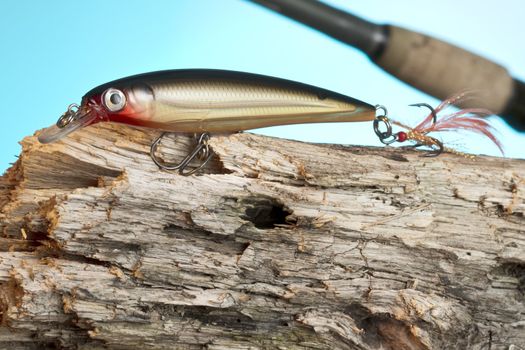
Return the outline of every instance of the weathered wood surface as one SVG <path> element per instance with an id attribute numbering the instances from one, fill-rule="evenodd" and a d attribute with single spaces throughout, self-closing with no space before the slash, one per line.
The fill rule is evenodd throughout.
<path id="1" fill-rule="evenodd" d="M 207 174 L 185 177 L 157 170 L 148 155 L 149 145 L 156 132 L 109 125 L 86 128 L 57 144 L 40 145 L 33 136 L 25 139 L 20 160 L 0 180 L 0 309 L 1 315 L 0 348 L 13 349 L 75 348 L 90 349 L 525 349 L 525 161 L 482 157 L 473 159 L 448 154 L 435 158 L 421 158 L 416 151 L 316 145 L 245 134 L 211 138 L 211 145 L 217 156 Z M 183 144 L 166 144 L 162 147 L 165 157 L 178 157 L 187 151 L 188 138 Z"/>

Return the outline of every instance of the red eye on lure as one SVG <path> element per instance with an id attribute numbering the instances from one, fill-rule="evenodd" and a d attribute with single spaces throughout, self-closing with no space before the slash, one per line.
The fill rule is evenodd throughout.
<path id="1" fill-rule="evenodd" d="M 442 143 L 426 134 L 437 131 L 465 129 L 483 133 L 500 146 L 486 121 L 465 114 L 472 113 L 482 114 L 480 110 L 462 110 L 437 121 L 435 114 L 455 100 L 446 100 L 428 117 L 414 129 L 397 122 L 392 123 L 407 128 L 409 132 L 392 134 L 392 128 L 384 107 L 371 105 L 365 102 L 325 89 L 288 80 L 247 73 L 217 70 L 194 69 L 153 72 L 116 80 L 97 87 L 85 94 L 79 106 L 74 104 L 60 117 L 56 124 L 42 131 L 38 137 L 41 143 L 53 142 L 80 128 L 100 122 L 114 122 L 157 129 L 164 131 L 152 144 L 150 154 L 153 161 L 163 170 L 177 170 L 184 175 L 192 174 L 203 167 L 210 159 L 212 155 L 207 143 L 211 133 L 233 133 L 245 130 L 272 126 L 307 123 L 374 121 L 374 130 L 384 144 L 398 141 L 412 140 L 435 149 L 429 155 L 437 155 L 444 150 Z M 191 133 L 200 134 L 195 148 L 178 164 L 165 164 L 155 154 L 166 132 Z M 187 166 L 195 159 L 201 159 L 201 164 L 189 171 Z M 387 131 L 379 131 L 380 122 L 387 126 Z M 385 115 L 375 117 L 378 109 L 383 110 Z"/>

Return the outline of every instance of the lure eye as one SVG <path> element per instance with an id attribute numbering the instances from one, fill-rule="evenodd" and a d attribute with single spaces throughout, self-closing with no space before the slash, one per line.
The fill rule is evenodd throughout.
<path id="1" fill-rule="evenodd" d="M 110 88 L 104 92 L 103 97 L 103 102 L 105 107 L 111 112 L 117 112 L 123 109 L 126 104 L 126 98 L 125 94 L 121 91 L 114 88 Z"/>

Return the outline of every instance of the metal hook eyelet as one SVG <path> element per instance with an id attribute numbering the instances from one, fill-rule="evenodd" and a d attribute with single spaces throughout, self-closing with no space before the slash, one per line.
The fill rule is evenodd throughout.
<path id="1" fill-rule="evenodd" d="M 397 135 L 392 135 L 392 126 L 388 118 L 388 111 L 384 106 L 380 105 L 376 105 L 376 111 L 383 110 L 383 115 L 377 116 L 373 122 L 374 131 L 382 143 L 388 145 L 396 141 L 397 141 Z M 386 131 L 380 131 L 380 124 L 381 123 L 386 127 Z"/>
<path id="2" fill-rule="evenodd" d="M 57 127 L 59 128 L 63 128 L 73 121 L 78 118 L 79 112 L 79 105 L 74 103 L 68 106 L 67 111 L 63 114 L 61 116 L 56 123 Z"/>
<path id="3" fill-rule="evenodd" d="M 186 176 L 191 175 L 202 169 L 210 161 L 213 156 L 213 153 L 209 147 L 208 142 L 210 137 L 209 133 L 202 133 L 196 141 L 196 145 L 186 157 L 182 159 L 182 161 L 176 164 L 169 164 L 162 161 L 157 157 L 156 152 L 163 138 L 169 133 L 164 131 L 160 136 L 155 139 L 150 148 L 150 156 L 154 162 L 160 169 L 170 171 L 177 170 L 180 175 Z M 195 158 L 201 161 L 201 163 L 193 169 L 186 171 L 189 165 Z"/>

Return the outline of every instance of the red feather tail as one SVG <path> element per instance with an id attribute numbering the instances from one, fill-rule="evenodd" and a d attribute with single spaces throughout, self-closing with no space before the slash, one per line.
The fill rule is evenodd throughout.
<path id="1" fill-rule="evenodd" d="M 469 131 L 483 135 L 490 139 L 498 148 L 504 156 L 503 146 L 495 135 L 495 130 L 484 117 L 494 114 L 491 111 L 479 108 L 468 108 L 440 117 L 439 115 L 435 124 L 432 122 L 433 117 L 431 113 L 420 123 L 413 130 L 419 133 L 424 134 L 431 132 L 464 130 Z M 435 110 L 436 114 L 445 109 L 449 106 L 473 97 L 471 93 L 461 93 L 443 101 Z"/>

